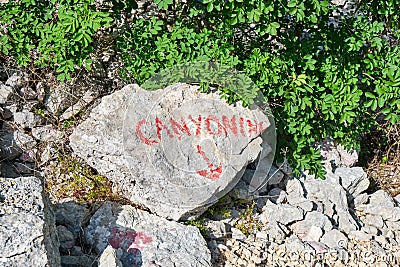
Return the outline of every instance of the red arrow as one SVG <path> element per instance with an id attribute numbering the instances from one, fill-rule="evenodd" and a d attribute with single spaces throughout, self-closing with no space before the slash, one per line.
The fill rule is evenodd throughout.
<path id="1" fill-rule="evenodd" d="M 200 175 L 204 177 L 208 178 L 214 181 L 219 179 L 222 172 L 222 167 L 220 164 L 217 168 L 213 169 L 214 166 L 205 155 L 205 154 L 204 150 L 203 152 L 200 145 L 197 145 L 197 149 L 198 153 L 202 156 L 206 163 L 207 163 L 209 170 L 197 170 L 196 172 Z"/>

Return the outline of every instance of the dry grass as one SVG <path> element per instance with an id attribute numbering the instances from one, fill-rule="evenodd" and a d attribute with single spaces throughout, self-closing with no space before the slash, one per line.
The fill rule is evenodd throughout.
<path id="1" fill-rule="evenodd" d="M 372 136 L 370 141 L 376 145 L 375 153 L 366 164 L 368 176 L 376 182 L 378 186 L 393 196 L 400 194 L 400 123 L 393 126 L 386 125 L 383 127 L 385 134 L 385 139 L 379 138 L 381 136 L 373 137 Z"/>

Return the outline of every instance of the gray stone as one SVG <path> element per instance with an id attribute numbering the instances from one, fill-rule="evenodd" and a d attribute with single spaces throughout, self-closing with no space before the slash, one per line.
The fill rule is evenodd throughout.
<path id="1" fill-rule="evenodd" d="M 18 108 L 19 107 L 15 104 L 11 104 L 3 107 L 4 110 L 3 115 L 4 119 L 10 119 L 12 118 L 14 113 L 17 112 Z"/>
<path id="2" fill-rule="evenodd" d="M 304 182 L 305 189 L 307 193 L 307 199 L 317 202 L 323 203 L 324 207 L 331 207 L 331 214 L 325 213 L 329 216 L 336 215 L 340 230 L 342 230 L 347 233 L 351 231 L 358 230 L 359 227 L 357 222 L 353 218 L 349 211 L 347 199 L 347 194 L 343 187 L 340 185 L 338 176 L 334 174 L 327 172 L 325 180 L 316 179 L 312 176 L 307 176 Z"/>
<path id="3" fill-rule="evenodd" d="M 304 190 L 301 183 L 298 179 L 294 178 L 286 180 L 286 184 L 287 200 L 289 204 L 300 208 L 306 211 L 312 211 L 314 207 L 314 203 L 304 197 Z"/>
<path id="4" fill-rule="evenodd" d="M 57 115 L 61 114 L 64 110 L 71 106 L 77 101 L 77 97 L 72 93 L 72 89 L 64 85 L 60 85 L 50 89 L 46 94 L 46 96 L 44 99 L 44 104 L 47 110 L 52 113 L 52 114 Z"/>
<path id="5" fill-rule="evenodd" d="M 316 226 L 324 230 L 324 231 L 328 231 L 332 229 L 332 224 L 328 217 L 322 213 L 317 211 L 314 211 L 306 213 L 304 220 L 294 223 L 290 228 L 298 235 L 305 235 L 309 229 L 313 226 Z"/>
<path id="6" fill-rule="evenodd" d="M 320 238 L 322 237 L 323 233 L 322 229 L 320 227 L 313 225 L 308 229 L 308 230 L 306 234 L 302 237 L 300 238 L 304 241 L 312 241 L 319 242 Z"/>
<path id="7" fill-rule="evenodd" d="M 0 104 L 5 104 L 12 92 L 12 88 L 9 86 L 7 86 L 0 82 Z"/>
<path id="8" fill-rule="evenodd" d="M 386 221 L 385 224 L 387 228 L 391 230 L 396 231 L 400 230 L 400 221 L 393 222 L 391 221 Z"/>
<path id="9" fill-rule="evenodd" d="M 17 145 L 15 140 L 14 137 L 14 133 L 11 133 L 0 136 L 0 159 L 12 160 L 13 159 L 20 155 L 22 152 L 21 148 Z"/>
<path id="10" fill-rule="evenodd" d="M 347 150 L 344 146 L 340 145 L 335 145 L 332 140 L 326 139 L 321 145 L 321 153 L 324 158 L 325 166 L 328 172 L 332 172 L 337 167 L 351 167 L 355 165 L 358 161 L 358 152 L 353 149 Z"/>
<path id="11" fill-rule="evenodd" d="M 69 231 L 73 233 L 75 238 L 78 238 L 80 232 L 85 219 L 89 215 L 89 210 L 81 205 L 78 204 L 73 201 L 66 200 L 61 203 L 57 203 L 55 207 L 56 223 L 65 226 Z"/>
<path id="12" fill-rule="evenodd" d="M 32 174 L 34 170 L 34 164 L 32 163 L 24 162 L 26 163 L 15 162 L 14 164 L 16 172 L 20 174 L 21 174 L 21 176 L 28 174 Z"/>
<path id="13" fill-rule="evenodd" d="M 359 205 L 366 204 L 368 202 L 369 198 L 368 194 L 367 193 L 363 193 L 355 197 L 354 202 L 353 202 L 356 209 L 358 209 Z"/>
<path id="14" fill-rule="evenodd" d="M 284 240 L 286 237 L 287 236 L 285 232 L 282 228 L 282 224 L 281 226 L 278 222 L 272 221 L 263 227 L 261 232 L 266 233 L 268 236 L 269 241 L 277 241 Z M 258 237 L 261 238 L 262 236 L 262 234 L 258 234 Z"/>
<path id="15" fill-rule="evenodd" d="M 397 206 L 399 206 L 400 202 L 400 194 L 399 194 L 395 196 L 394 199 L 397 203 Z"/>
<path id="16" fill-rule="evenodd" d="M 268 180 L 267 184 L 270 185 L 274 185 L 278 184 L 283 180 L 284 176 L 283 172 L 280 171 L 276 166 L 272 165 L 269 173 Z"/>
<path id="17" fill-rule="evenodd" d="M 78 102 L 71 106 L 66 109 L 60 117 L 61 120 L 67 120 L 79 113 L 80 111 L 88 105 L 95 99 L 95 95 L 94 92 L 90 91 L 86 91 L 82 98 L 78 100 Z"/>
<path id="18" fill-rule="evenodd" d="M 365 173 L 361 167 L 354 167 L 350 168 L 338 168 L 335 170 L 335 174 L 339 176 L 341 179 L 341 184 L 346 191 L 354 198 L 368 189 L 370 183 L 366 173 Z"/>
<path id="19" fill-rule="evenodd" d="M 247 238 L 246 235 L 245 235 L 238 229 L 234 227 L 232 229 L 231 227 L 232 237 L 233 239 L 240 240 L 245 240 Z"/>
<path id="20" fill-rule="evenodd" d="M 24 133 L 24 132 L 18 130 L 14 132 L 13 137 L 15 141 L 15 145 L 22 149 L 24 151 L 32 149 L 36 146 L 36 141 L 29 135 Z"/>
<path id="21" fill-rule="evenodd" d="M 57 227 L 57 231 L 59 239 L 60 245 L 60 252 L 65 253 L 69 252 L 67 251 L 73 248 L 75 244 L 75 238 L 72 232 L 69 231 L 65 226 L 59 225 Z"/>
<path id="22" fill-rule="evenodd" d="M 120 260 L 118 260 L 115 249 L 108 245 L 101 255 L 99 260 L 99 264 L 98 267 L 123 267 L 123 266 Z"/>
<path id="23" fill-rule="evenodd" d="M 374 226 L 375 227 L 379 229 L 384 227 L 384 222 L 381 216 L 377 215 L 371 215 L 367 214 L 367 215 L 360 218 L 362 222 L 366 225 Z"/>
<path id="24" fill-rule="evenodd" d="M 0 178 L 0 261 L 3 266 L 60 266 L 59 246 L 53 213 L 51 209 L 51 203 L 45 194 L 40 179 L 33 177 L 11 178 Z"/>
<path id="25" fill-rule="evenodd" d="M 158 266 L 185 266 L 189 263 L 193 266 L 211 266 L 211 257 L 205 241 L 196 227 L 183 225 L 173 221 L 169 221 L 165 219 L 127 205 L 122 205 L 109 202 L 105 202 L 96 212 L 91 218 L 89 224 L 85 230 L 85 234 L 88 244 L 94 248 L 96 252 L 101 253 L 110 245 L 116 250 L 117 257 L 125 266 L 137 264 L 143 266 L 153 265 Z"/>
<path id="26" fill-rule="evenodd" d="M 21 91 L 21 96 L 26 100 L 34 100 L 37 96 L 37 92 L 35 92 L 32 88 L 28 87 L 23 87 L 22 89 L 21 87 L 20 93 Z"/>
<path id="27" fill-rule="evenodd" d="M 376 235 L 378 234 L 378 230 L 377 228 L 373 226 L 368 225 L 363 227 L 362 226 L 361 230 L 367 233 L 372 235 Z"/>
<path id="28" fill-rule="evenodd" d="M 348 239 L 343 233 L 336 229 L 332 229 L 324 234 L 321 239 L 321 242 L 327 245 L 328 247 L 333 248 L 338 248 L 336 247 L 343 248 L 347 248 L 348 240 Z"/>
<path id="29" fill-rule="evenodd" d="M 384 220 L 391 221 L 400 221 L 400 207 L 396 207 L 393 200 L 384 190 L 379 190 L 370 195 L 368 204 L 363 204 L 358 206 L 357 209 L 361 210 L 365 214 L 377 215 L 381 216 Z"/>
<path id="30" fill-rule="evenodd" d="M 205 222 L 205 226 L 207 229 L 206 233 L 206 237 L 216 239 L 222 238 L 226 238 L 230 229 L 230 225 L 225 223 L 221 221 L 206 220 Z"/>
<path id="31" fill-rule="evenodd" d="M 229 105 L 215 93 L 209 94 L 198 93 L 197 87 L 183 84 L 177 84 L 162 90 L 150 91 L 144 90 L 135 85 L 129 85 L 111 95 L 104 97 L 99 105 L 93 109 L 88 119 L 76 128 L 70 138 L 70 144 L 76 154 L 85 159 L 87 163 L 118 186 L 122 195 L 137 204 L 147 207 L 157 215 L 176 220 L 189 218 L 202 213 L 213 203 L 232 189 L 242 176 L 245 167 L 251 162 L 255 161 L 260 154 L 272 151 L 270 146 L 263 140 L 259 133 L 247 136 L 247 128 L 232 130 L 225 127 L 226 135 L 219 118 L 215 117 L 223 114 L 227 118 L 256 118 L 261 133 L 270 124 L 266 116 L 260 111 Z"/>
<path id="32" fill-rule="evenodd" d="M 36 126 L 40 124 L 42 120 L 42 117 L 33 113 L 34 112 L 17 112 L 15 113 L 14 114 L 14 122 L 19 126 L 23 128 L 29 128 L 31 129 Z"/>
<path id="33" fill-rule="evenodd" d="M 277 204 L 282 203 L 286 200 L 287 196 L 286 192 L 279 188 L 272 188 L 268 193 L 268 199 L 270 199 L 273 203 Z"/>
<path id="34" fill-rule="evenodd" d="M 58 141 L 61 137 L 61 132 L 55 129 L 54 129 L 52 125 L 48 125 L 46 126 L 36 127 L 32 129 L 32 136 L 38 140 L 44 142 L 54 142 Z"/>
<path id="35" fill-rule="evenodd" d="M 22 75 L 14 73 L 13 75 L 9 77 L 5 83 L 5 85 L 12 87 L 17 89 L 21 87 L 24 81 L 24 79 Z"/>
<path id="36" fill-rule="evenodd" d="M 368 241 L 372 239 L 372 235 L 360 230 L 355 230 L 357 231 L 350 231 L 350 233 L 348 235 L 349 238 L 352 239 L 357 240 L 355 241 L 360 241 L 364 242 Z"/>
<path id="37" fill-rule="evenodd" d="M 297 253 L 305 251 L 313 251 L 313 249 L 307 245 L 308 244 L 302 242 L 297 236 L 293 235 L 286 239 L 285 245 L 287 253 L 288 252 Z"/>
<path id="38" fill-rule="evenodd" d="M 93 266 L 95 259 L 87 255 L 75 256 L 71 256 L 67 255 L 69 256 L 61 256 L 61 266 L 66 267 L 89 267 Z"/>
<path id="39" fill-rule="evenodd" d="M 268 201 L 264 207 L 262 212 L 260 215 L 260 220 L 262 223 L 273 222 L 279 222 L 285 225 L 287 225 L 296 221 L 301 221 L 304 217 L 304 211 L 301 209 L 297 207 L 292 206 L 288 204 L 273 204 L 272 202 Z"/>

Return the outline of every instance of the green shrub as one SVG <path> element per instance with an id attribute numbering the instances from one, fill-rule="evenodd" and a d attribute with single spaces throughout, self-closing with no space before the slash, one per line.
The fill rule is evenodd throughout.
<path id="1" fill-rule="evenodd" d="M 6 55 L 14 56 L 18 64 L 25 65 L 33 61 L 37 66 L 44 67 L 55 67 L 58 74 L 58 79 L 62 81 L 70 79 L 70 74 L 74 71 L 76 66 L 90 68 L 91 61 L 89 55 L 93 51 L 92 42 L 92 36 L 100 27 L 108 26 L 112 19 L 110 18 L 108 13 L 102 12 L 96 12 L 93 4 L 94 0 L 54 0 L 48 1 L 22 0 L 16 1 L 10 0 L 10 2 L 5 4 L 0 4 L 0 24 L 3 28 L 0 32 L 0 40 L 1 52 Z"/>
<path id="2" fill-rule="evenodd" d="M 201 1 L 188 1 L 187 6 L 179 11 L 179 6 L 174 7 L 175 21 L 167 26 L 165 22 L 154 18 L 147 21 L 140 20 L 119 39 L 127 68 L 131 71 L 137 82 L 141 83 L 158 70 L 180 63 L 201 60 L 210 60 L 230 65 L 250 76 L 263 93 L 271 105 L 275 117 L 278 134 L 278 151 L 288 148 L 286 155 L 296 171 L 309 170 L 319 177 L 323 177 L 320 152 L 312 145 L 326 137 L 332 137 L 348 147 L 360 148 L 360 136 L 373 127 L 377 127 L 376 116 L 385 113 L 385 119 L 394 123 L 399 121 L 400 99 L 399 95 L 400 75 L 400 56 L 398 48 L 399 10 L 395 8 L 395 1 L 375 1 L 357 4 L 357 10 L 346 18 L 338 18 L 338 25 L 334 26 L 330 21 L 336 8 L 325 1 L 308 0 L 304 1 L 293 0 L 286 2 L 252 0 L 248 1 L 230 0 L 226 1 L 205 0 Z M 171 1 L 157 1 L 159 8 L 167 9 L 166 4 Z"/>
<path id="3" fill-rule="evenodd" d="M 176 4 L 171 0 L 158 0 L 154 2 L 164 15 L 154 16 L 149 19 L 133 19 L 130 24 L 125 23 L 116 41 L 116 48 L 124 63 L 123 74 L 126 79 L 141 84 L 157 71 L 178 64 L 195 61 L 213 61 L 233 67 L 252 78 L 270 104 L 275 117 L 278 135 L 278 152 L 285 149 L 286 153 L 278 153 L 278 161 L 285 155 L 296 171 L 309 170 L 319 177 L 323 176 L 320 152 L 314 148 L 314 143 L 330 136 L 348 147 L 360 148 L 360 136 L 377 126 L 377 116 L 396 124 L 400 117 L 400 94 L 399 12 L 397 0 L 359 1 L 352 12 L 345 17 L 336 18 L 336 26 L 331 21 L 337 8 L 327 1 L 307 0 L 303 1 L 241 0 L 189 0 L 184 4 Z M 16 56 L 22 65 L 32 59 L 32 51 L 38 51 L 37 64 L 56 66 L 62 81 L 76 66 L 81 66 L 89 62 L 89 53 L 93 51 L 91 35 L 101 26 L 107 26 L 112 17 L 118 21 L 135 6 L 126 1 L 112 1 L 114 14 L 95 11 L 92 2 L 71 1 L 71 6 L 61 0 L 57 16 L 54 0 L 51 4 L 24 0 L 0 6 L 0 22 L 7 30 L 0 33 L 0 41 L 3 53 Z M 27 25 L 40 25 L 36 29 Z M 77 19 L 71 18 L 72 12 Z"/>

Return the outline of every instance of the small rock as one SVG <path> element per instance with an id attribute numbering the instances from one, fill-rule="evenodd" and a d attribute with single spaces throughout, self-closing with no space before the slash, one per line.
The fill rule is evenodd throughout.
<path id="1" fill-rule="evenodd" d="M 358 231 L 352 231 L 348 234 L 349 238 L 353 239 L 357 241 L 365 242 L 370 240 L 372 239 L 372 235 L 360 230 L 356 230 Z"/>
<path id="2" fill-rule="evenodd" d="M 44 142 L 54 142 L 58 140 L 61 136 L 61 132 L 60 132 L 52 127 L 51 125 L 47 125 L 47 126 L 36 127 L 32 129 L 32 136 L 38 140 Z"/>
<path id="3" fill-rule="evenodd" d="M 374 240 L 378 242 L 381 246 L 385 247 L 386 246 L 388 242 L 385 236 L 379 235 L 378 236 L 374 236 Z"/>
<path id="4" fill-rule="evenodd" d="M 18 108 L 19 107 L 15 104 L 10 104 L 12 105 L 5 106 L 4 109 L 3 115 L 4 119 L 10 119 L 14 116 L 12 115 L 17 112 Z M 0 85 L 1 87 L 1 82 Z"/>
<path id="5" fill-rule="evenodd" d="M 226 238 L 228 234 L 227 232 L 230 230 L 230 225 L 220 221 L 206 220 L 205 223 L 206 229 L 207 227 L 206 236 L 209 238 L 217 239 L 222 238 Z"/>
<path id="6" fill-rule="evenodd" d="M 268 199 L 270 199 L 273 203 L 277 204 L 282 203 L 285 201 L 287 196 L 286 192 L 279 188 L 272 188 L 268 193 Z"/>
<path id="7" fill-rule="evenodd" d="M 0 82 L 0 104 L 5 104 L 9 97 L 12 92 L 12 88 L 10 86 L 4 85 L 4 84 Z"/>
<path id="8" fill-rule="evenodd" d="M 37 94 L 32 88 L 28 87 L 23 87 L 22 89 L 21 87 L 20 93 L 21 91 L 21 96 L 26 100 L 31 100 L 36 99 L 37 95 Z"/>
<path id="9" fill-rule="evenodd" d="M 88 243 L 97 252 L 103 252 L 109 244 L 118 252 L 123 255 L 119 258 L 124 265 L 131 266 L 138 264 L 137 260 L 141 259 L 142 266 L 146 266 L 156 263 L 160 266 L 184 266 L 188 263 L 195 263 L 196 266 L 211 266 L 211 254 L 204 239 L 197 228 L 193 226 L 188 226 L 159 217 L 128 205 L 122 205 L 110 202 L 105 202 L 90 219 L 90 223 L 85 230 L 85 236 Z"/>
<path id="10" fill-rule="evenodd" d="M 372 226 L 365 226 L 360 230 L 364 230 L 363 231 L 372 235 L 377 235 L 378 233 L 378 229 L 376 227 Z"/>
<path id="11" fill-rule="evenodd" d="M 297 207 L 292 206 L 288 204 L 273 204 L 272 202 L 268 201 L 266 205 L 263 207 L 263 211 L 260 215 L 260 219 L 262 223 L 273 222 L 275 221 L 287 225 L 293 222 L 302 220 L 304 218 L 303 211 L 303 210 Z"/>
<path id="12" fill-rule="evenodd" d="M 232 234 L 232 238 L 238 240 L 245 240 L 246 238 L 246 236 L 238 229 L 234 227 L 232 227 L 231 230 Z"/>
<path id="13" fill-rule="evenodd" d="M 80 100 L 77 100 L 79 101 L 65 110 L 65 111 L 60 117 L 61 120 L 67 120 L 79 113 L 82 109 L 91 103 L 94 99 L 94 92 L 93 92 L 89 90 L 88 92 L 87 90 Z"/>
<path id="14" fill-rule="evenodd" d="M 89 211 L 88 209 L 72 201 L 65 200 L 67 201 L 61 203 L 57 203 L 55 212 L 57 224 L 63 225 L 71 232 L 72 232 L 75 238 L 79 238 L 78 237 L 81 231 L 83 221 Z"/>
<path id="15" fill-rule="evenodd" d="M 58 235 L 60 243 L 60 252 L 63 253 L 67 253 L 68 251 L 69 250 L 73 248 L 75 244 L 75 239 L 73 233 L 70 232 L 65 226 L 59 225 L 58 224 L 57 229 Z"/>
<path id="16" fill-rule="evenodd" d="M 66 267 L 89 267 L 93 266 L 94 260 L 95 259 L 86 255 L 81 255 L 83 256 L 61 256 L 61 266 Z"/>
<path id="17" fill-rule="evenodd" d="M 15 145 L 22 149 L 24 151 L 32 149 L 36 146 L 36 141 L 29 135 L 18 130 L 16 131 L 15 131 L 13 136 L 15 143 Z"/>
<path id="18" fill-rule="evenodd" d="M 16 171 L 17 172 L 21 174 L 21 175 L 32 174 L 34 170 L 34 165 L 31 163 L 26 162 L 26 163 L 15 162 L 14 164 Z"/>
<path id="19" fill-rule="evenodd" d="M 393 231 L 399 231 L 400 229 L 400 221 L 393 222 L 391 221 L 385 221 L 385 226 L 386 224 L 387 228 Z"/>
<path id="20" fill-rule="evenodd" d="M 384 222 L 381 216 L 377 215 L 372 215 L 368 214 L 364 217 L 362 217 L 360 218 L 363 223 L 368 226 L 373 226 L 379 229 L 384 227 Z"/>
<path id="21" fill-rule="evenodd" d="M 317 254 L 322 253 L 324 253 L 328 252 L 328 247 L 324 244 L 320 242 L 310 241 L 306 243 L 311 247 L 312 247 L 312 248 Z"/>
<path id="22" fill-rule="evenodd" d="M 360 205 L 365 204 L 368 202 L 369 198 L 368 194 L 366 193 L 362 193 L 355 197 L 354 202 L 353 202 L 356 209 L 360 206 Z"/>
<path id="23" fill-rule="evenodd" d="M 103 252 L 100 257 L 98 267 L 123 267 L 123 266 L 120 260 L 118 260 L 115 249 L 111 246 L 109 245 Z"/>
<path id="24" fill-rule="evenodd" d="M 284 175 L 276 166 L 272 165 L 269 173 L 268 180 L 267 184 L 270 185 L 274 185 L 278 184 L 283 180 L 284 176 Z"/>
<path id="25" fill-rule="evenodd" d="M 44 100 L 44 104 L 47 110 L 52 113 L 52 114 L 57 115 L 61 114 L 61 112 L 70 106 L 72 106 L 77 100 L 77 98 L 69 91 L 72 89 L 68 89 L 65 85 L 62 85 L 49 89 Z"/>
<path id="26" fill-rule="evenodd" d="M 336 229 L 332 229 L 323 235 L 321 239 L 321 242 L 327 245 L 328 247 L 333 248 L 339 247 L 340 248 L 346 248 L 348 243 L 348 239 L 343 233 Z"/>
<path id="27" fill-rule="evenodd" d="M 284 230 L 282 228 L 280 224 L 274 221 L 271 221 L 273 222 L 269 222 L 266 226 L 264 226 L 260 232 L 260 233 L 255 234 L 259 237 L 265 237 L 264 233 L 268 235 L 268 239 L 271 241 L 279 240 L 283 240 L 286 238 L 286 234 Z"/>
<path id="28" fill-rule="evenodd" d="M 351 195 L 353 199 L 363 192 L 368 189 L 370 183 L 366 173 L 365 173 L 361 167 L 354 167 L 350 168 L 338 168 L 335 170 L 335 174 L 339 176 L 341 179 L 341 183 L 345 190 Z"/>
<path id="29" fill-rule="evenodd" d="M 304 251 L 307 249 L 307 246 L 310 250 L 310 248 L 307 244 L 302 242 L 297 236 L 293 235 L 286 239 L 285 245 L 288 252 L 297 253 Z"/>
<path id="30" fill-rule="evenodd" d="M 311 211 L 313 212 L 308 212 L 305 217 L 304 220 L 297 222 L 290 226 L 290 227 L 297 235 L 302 236 L 306 234 L 307 234 L 308 228 L 309 230 L 312 226 L 316 226 L 324 230 L 324 231 L 328 231 L 332 229 L 332 224 L 328 217 L 322 213 L 317 211 Z"/>
<path id="31" fill-rule="evenodd" d="M 395 207 L 395 204 L 393 200 L 384 190 L 379 190 L 370 195 L 369 200 L 369 204 L 358 205 L 358 209 L 363 211 L 363 213 L 374 215 L 380 215 L 384 220 L 391 221 L 400 221 L 400 207 Z"/>
<path id="32" fill-rule="evenodd" d="M 9 86 L 15 89 L 17 89 L 21 87 L 23 83 L 23 79 L 22 75 L 14 74 L 13 75 L 9 77 L 5 83 L 5 85 Z"/>
<path id="33" fill-rule="evenodd" d="M 320 238 L 322 237 L 323 233 L 322 229 L 314 225 L 310 227 L 310 228 L 307 232 L 303 237 L 299 237 L 304 241 L 312 241 L 319 242 Z"/>
<path id="34" fill-rule="evenodd" d="M 0 136 L 0 159 L 4 159 L 11 160 L 15 158 L 21 154 L 22 152 L 21 148 L 17 145 L 15 140 L 14 137 L 14 133 L 11 133 Z"/>

